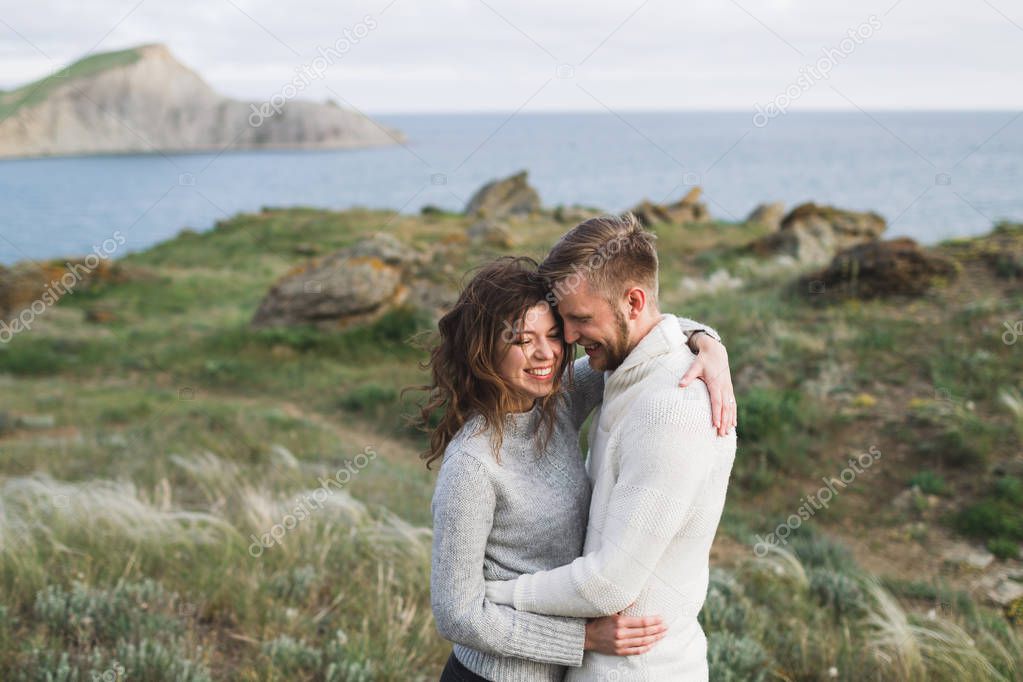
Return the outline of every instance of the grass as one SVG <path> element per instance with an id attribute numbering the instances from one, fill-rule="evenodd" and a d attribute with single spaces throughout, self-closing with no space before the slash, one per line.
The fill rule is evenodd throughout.
<path id="1" fill-rule="evenodd" d="M 989 550 L 1000 558 L 1018 558 L 1023 539 L 1023 480 L 1012 476 L 996 478 L 989 486 L 985 494 L 977 501 L 963 508 L 955 517 L 955 524 L 962 533 L 985 541 Z"/>
<path id="2" fill-rule="evenodd" d="M 700 618 L 708 636 L 713 679 L 772 679 L 909 680 L 985 680 L 1020 679 L 1023 648 L 1019 635 L 1001 621 L 989 621 L 985 611 L 974 610 L 968 595 L 964 600 L 971 608 L 962 611 L 952 604 L 938 612 L 917 612 L 919 602 L 926 606 L 932 595 L 916 586 L 885 586 L 859 568 L 844 549 L 803 526 L 791 537 L 787 546 L 773 546 L 764 559 L 747 559 L 733 571 L 713 570 L 710 589 Z"/>
<path id="3" fill-rule="evenodd" d="M 127 65 L 139 60 L 139 53 L 134 49 L 130 49 L 91 55 L 79 60 L 67 67 L 41 79 L 7 92 L 0 92 L 0 119 L 5 118 L 20 109 L 43 101 L 57 88 L 76 79 L 88 77 L 114 67 Z"/>
<path id="4" fill-rule="evenodd" d="M 423 267 L 428 278 L 446 283 L 493 252 L 463 239 L 467 221 L 458 215 L 401 216 L 386 211 L 267 208 L 129 255 L 121 261 L 132 276 L 73 293 L 0 351 L 0 679 L 89 679 L 122 669 L 121 678 L 163 680 L 435 680 L 450 648 L 433 630 L 429 599 L 429 524 L 433 477 L 416 458 L 424 439 L 403 424 L 418 397 L 400 390 L 423 381 L 423 351 L 408 341 L 433 323 L 418 311 L 400 308 L 363 327 L 335 333 L 309 328 L 253 330 L 247 325 L 263 294 L 280 275 L 304 261 L 310 244 L 323 255 L 374 231 L 388 231 L 428 256 Z M 825 531 L 852 518 L 865 534 L 883 536 L 893 518 L 887 503 L 908 482 L 954 506 L 944 524 L 1007 556 L 1017 537 L 1020 483 L 982 479 L 982 468 L 1015 456 L 1023 436 L 1023 401 L 1005 377 L 1023 376 L 1023 356 L 1001 342 L 1002 321 L 1018 313 L 1023 297 L 1013 289 L 955 300 L 954 288 L 922 301 L 810 307 L 786 291 L 794 273 L 754 264 L 741 246 L 764 231 L 758 226 L 714 224 L 658 229 L 662 260 L 662 309 L 712 323 L 726 339 L 738 394 L 740 450 L 721 534 L 740 542 L 765 518 L 788 517 L 799 498 L 841 469 L 848 455 L 876 443 L 885 454 L 868 481 L 857 482 L 806 529 L 763 560 L 749 554 L 715 567 L 704 613 L 713 680 L 1022 679 L 1018 626 L 956 587 L 928 580 L 879 582 Z M 259 554 L 253 542 L 368 448 L 376 456 L 345 487 Z M 516 225 L 517 251 L 540 257 L 565 226 L 539 216 Z M 742 288 L 694 296 L 673 284 L 722 268 L 739 275 Z M 52 415 L 53 428 L 28 428 L 18 418 Z M 94 308 L 114 313 L 107 323 L 85 320 Z"/>

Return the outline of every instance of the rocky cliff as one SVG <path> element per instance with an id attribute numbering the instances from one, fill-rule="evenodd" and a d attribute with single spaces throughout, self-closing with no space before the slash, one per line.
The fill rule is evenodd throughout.
<path id="1" fill-rule="evenodd" d="M 50 76 L 8 92 L 0 92 L 0 157 L 122 153 L 169 152 L 256 148 L 346 148 L 391 144 L 403 139 L 400 133 L 383 127 L 363 115 L 328 102 L 324 104 L 278 97 L 268 98 L 275 104 L 242 102 L 219 95 L 199 75 L 179 62 L 164 45 L 148 45 L 127 50 L 91 55 Z"/>

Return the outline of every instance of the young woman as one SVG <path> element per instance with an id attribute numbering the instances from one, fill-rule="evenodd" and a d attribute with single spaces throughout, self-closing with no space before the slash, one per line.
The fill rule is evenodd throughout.
<path id="1" fill-rule="evenodd" d="M 431 602 L 439 633 L 455 644 L 441 681 L 561 682 L 567 666 L 581 666 L 584 649 L 614 655 L 635 655 L 647 652 L 667 629 L 659 617 L 633 618 L 618 615 L 592 620 L 532 614 L 487 601 L 484 580 L 503 580 L 568 564 L 582 553 L 590 499 L 590 486 L 579 444 L 580 427 L 603 396 L 603 373 L 590 369 L 587 357 L 571 363 L 571 349 L 562 338 L 560 320 L 536 271 L 538 265 L 529 258 L 501 258 L 480 269 L 439 324 L 439 341 L 432 351 L 429 365 L 432 376 L 429 398 L 422 411 L 422 423 L 435 423 L 424 458 L 428 464 L 443 457 L 433 499 L 434 540 L 432 553 Z M 682 321 L 684 332 L 714 332 L 689 321 Z"/>

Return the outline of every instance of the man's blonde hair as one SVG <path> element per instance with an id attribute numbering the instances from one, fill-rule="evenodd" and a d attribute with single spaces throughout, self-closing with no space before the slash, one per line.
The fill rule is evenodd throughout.
<path id="1" fill-rule="evenodd" d="M 656 308 L 658 289 L 658 259 L 655 247 L 656 235 L 644 228 L 636 216 L 628 212 L 618 216 L 608 215 L 586 220 L 567 232 L 551 250 L 541 265 L 538 273 L 546 280 L 555 302 L 578 286 L 579 278 L 585 279 L 593 291 L 612 304 L 630 288 L 637 285 L 645 288 Z"/>

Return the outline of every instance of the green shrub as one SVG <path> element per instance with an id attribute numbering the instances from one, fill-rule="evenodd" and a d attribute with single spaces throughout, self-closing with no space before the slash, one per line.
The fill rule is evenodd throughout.
<path id="1" fill-rule="evenodd" d="M 898 350 L 896 340 L 896 336 L 893 329 L 875 323 L 863 328 L 859 335 L 857 346 L 861 351 L 869 351 L 886 352 Z"/>
<path id="2" fill-rule="evenodd" d="M 738 633 L 744 631 L 750 618 L 749 603 L 740 584 L 733 575 L 717 568 L 711 568 L 707 597 L 698 618 L 702 626 L 706 632 L 726 631 Z"/>
<path id="3" fill-rule="evenodd" d="M 963 509 L 955 518 L 955 526 L 964 534 L 980 538 L 1017 541 L 1023 540 L 1023 483 L 1016 477 L 1007 476 L 995 480 L 984 497 L 977 502 Z"/>
<path id="4" fill-rule="evenodd" d="M 393 388 L 372 383 L 368 383 L 358 387 L 350 391 L 339 400 L 339 404 L 343 409 L 354 412 L 372 412 L 382 405 L 392 404 L 397 398 L 397 391 Z"/>
<path id="5" fill-rule="evenodd" d="M 802 424 L 802 395 L 793 389 L 780 391 L 774 389 L 754 388 L 738 400 L 739 408 L 738 429 L 739 437 L 745 442 L 758 442 L 767 440 L 770 436 L 786 430 L 787 424 Z"/>
<path id="6" fill-rule="evenodd" d="M 866 612 L 867 606 L 865 595 L 859 583 L 847 574 L 826 569 L 813 569 L 810 574 L 810 590 L 817 600 L 819 605 L 831 611 L 837 623 L 851 617 L 856 618 L 861 616 Z"/>
<path id="7" fill-rule="evenodd" d="M 247 325 L 223 331 L 206 337 L 202 351 L 204 357 L 234 358 L 252 350 L 263 354 L 276 346 L 284 346 L 303 353 L 316 353 L 349 363 L 363 364 L 384 361 L 400 357 L 406 358 L 419 357 L 420 351 L 415 349 L 411 341 L 417 334 L 430 327 L 432 322 L 427 313 L 413 308 L 401 307 L 386 313 L 374 322 L 339 332 L 320 329 L 310 326 L 276 327 L 253 331 Z"/>
<path id="8" fill-rule="evenodd" d="M 948 401 L 936 401 L 933 405 L 925 406 L 913 414 L 914 421 L 926 429 L 923 435 L 916 440 L 914 447 L 916 454 L 924 460 L 946 466 L 973 469 L 979 469 L 986 464 L 989 453 L 997 449 L 997 444 L 1005 438 L 1003 432 L 980 418 L 973 412 L 958 404 Z"/>
<path id="9" fill-rule="evenodd" d="M 987 549 L 997 557 L 1001 559 L 1017 559 L 1020 555 L 1020 551 L 1019 542 L 1005 538 L 993 538 L 987 541 Z"/>
<path id="10" fill-rule="evenodd" d="M 323 650 L 310 645 L 301 639 L 297 640 L 287 635 L 282 635 L 263 645 L 263 653 L 269 657 L 274 667 L 290 679 L 303 679 L 307 676 L 315 676 L 328 682 L 372 682 L 375 678 L 373 668 L 369 663 L 351 659 L 344 646 L 335 641 L 328 642 Z"/>
<path id="11" fill-rule="evenodd" d="M 946 481 L 942 476 L 930 470 L 924 470 L 914 475 L 908 482 L 910 486 L 917 486 L 923 493 L 933 495 L 944 495 L 948 493 L 949 489 Z"/>
<path id="12" fill-rule="evenodd" d="M 168 592 L 157 582 L 148 578 L 140 582 L 123 582 L 108 590 L 92 588 L 76 581 L 69 591 L 53 583 L 37 593 L 34 606 L 35 616 L 48 627 L 50 632 L 61 637 L 68 643 L 79 641 L 95 641 L 113 643 L 122 638 L 131 638 L 140 636 L 177 634 L 181 629 L 180 622 L 172 615 L 177 596 Z"/>
<path id="13" fill-rule="evenodd" d="M 789 546 L 805 567 L 813 569 L 826 569 L 832 571 L 855 574 L 859 569 L 851 553 L 846 547 L 827 537 L 816 532 L 813 527 L 805 524 L 793 531 L 789 538 Z"/>
<path id="14" fill-rule="evenodd" d="M 270 592 L 280 599 L 287 601 L 302 601 L 308 596 L 316 579 L 316 569 L 311 565 L 307 564 L 275 576 L 269 583 Z"/>
<path id="15" fill-rule="evenodd" d="M 769 667 L 769 658 L 761 645 L 756 641 L 747 637 L 726 632 L 713 632 L 708 637 L 708 652 L 709 678 L 717 682 L 760 682 L 765 680 Z"/>
<path id="16" fill-rule="evenodd" d="M 212 682 L 212 678 L 206 667 L 183 656 L 181 651 L 149 639 L 142 639 L 138 644 L 125 641 L 120 642 L 116 649 L 116 656 L 125 668 L 125 680 L 143 680 L 155 682 Z"/>
<path id="17" fill-rule="evenodd" d="M 1023 532 L 1020 522 L 1011 515 L 1006 515 L 1006 510 L 999 500 L 984 499 L 965 508 L 957 515 L 956 524 L 959 530 L 964 534 L 976 537 L 1015 537 Z"/>
<path id="18" fill-rule="evenodd" d="M 296 640 L 286 635 L 282 635 L 272 640 L 263 644 L 263 651 L 271 660 L 275 668 L 287 675 L 292 676 L 304 673 L 312 673 L 320 668 L 322 661 L 322 653 L 318 648 L 308 645 L 302 640 Z"/>
<path id="19" fill-rule="evenodd" d="M 1018 505 L 1023 506 L 1023 480 L 1012 476 L 1006 476 L 1000 478 L 995 481 L 993 492 L 994 497 L 1012 505 Z"/>
<path id="20" fill-rule="evenodd" d="M 91 682 L 97 680 L 122 682 L 124 669 L 118 660 L 108 660 L 101 650 L 95 650 L 88 656 L 73 657 L 67 650 L 60 653 L 50 650 L 35 649 L 31 649 L 23 668 L 17 672 L 17 682 Z"/>
<path id="21" fill-rule="evenodd" d="M 212 677 L 204 665 L 196 663 L 185 656 L 181 651 L 150 639 L 143 639 L 136 643 L 120 640 L 110 653 L 99 646 L 79 655 L 66 651 L 59 653 L 35 649 L 30 652 L 26 668 L 19 671 L 17 679 L 21 682 L 120 682 L 143 679 L 147 682 L 212 682 Z"/>
<path id="22" fill-rule="evenodd" d="M 17 338 L 5 346 L 0 346 L 0 371 L 17 375 L 46 375 L 59 373 L 72 363 L 66 353 L 60 351 L 47 339 L 25 339 Z M 32 333 L 28 331 L 21 334 L 27 336 Z"/>
<path id="23" fill-rule="evenodd" d="M 806 467 L 814 441 L 815 423 L 818 419 L 819 410 L 796 389 L 754 388 L 744 395 L 739 396 L 738 436 L 743 448 L 743 457 L 736 460 L 736 473 L 743 484 L 752 489 L 761 489 L 772 482 L 774 470 L 799 471 Z"/>
<path id="24" fill-rule="evenodd" d="M 101 410 L 97 417 L 98 421 L 109 424 L 126 424 L 142 420 L 152 415 L 153 411 L 151 404 L 147 401 L 139 401 L 128 404 L 113 406 Z"/>

